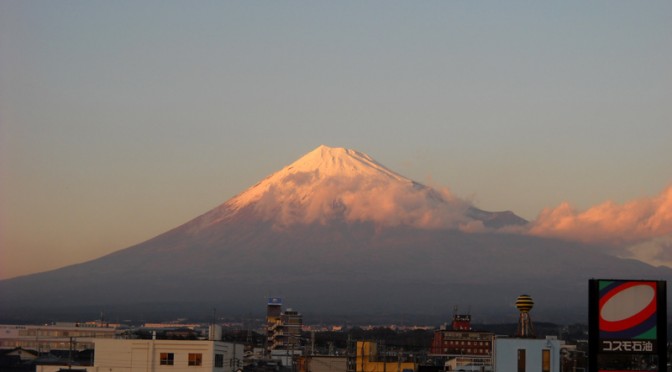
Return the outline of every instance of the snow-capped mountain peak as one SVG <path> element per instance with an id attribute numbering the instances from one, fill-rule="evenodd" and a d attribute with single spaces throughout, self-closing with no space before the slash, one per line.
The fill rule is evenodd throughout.
<path id="1" fill-rule="evenodd" d="M 286 226 L 298 223 L 326 223 L 329 219 L 337 218 L 349 222 L 370 222 L 385 226 L 408 225 L 427 228 L 454 227 L 469 223 L 472 219 L 466 215 L 467 204 L 453 197 L 447 192 L 441 192 L 417 183 L 387 168 L 368 155 L 351 149 L 329 147 L 322 145 L 225 203 L 227 211 L 236 211 L 251 206 L 256 216 L 277 226 Z"/>
<path id="2" fill-rule="evenodd" d="M 453 196 L 447 189 L 439 190 L 422 185 L 387 168 L 365 153 L 345 148 L 335 148 L 322 145 L 203 216 L 199 221 L 197 229 L 212 226 L 244 210 L 259 221 L 270 221 L 275 227 L 282 228 L 297 224 L 328 223 L 334 219 L 350 223 L 366 222 L 381 226 L 407 226 L 433 229 L 438 228 L 461 229 L 467 231 L 478 231 L 486 227 L 501 227 L 497 224 L 509 224 L 501 219 L 500 213 L 485 212 L 475 208 L 469 202 Z M 527 222 L 519 218 L 515 222 L 519 224 Z"/>
<path id="3" fill-rule="evenodd" d="M 249 189 L 235 197 L 227 203 L 237 209 L 253 204 L 268 201 L 269 193 L 274 195 L 278 201 L 293 201 L 296 206 L 310 202 L 310 198 L 317 195 L 331 200 L 326 202 L 331 203 L 339 199 L 338 194 L 361 190 L 364 186 L 380 185 L 390 182 L 406 184 L 412 184 L 412 181 L 388 169 L 366 154 L 354 150 L 342 148 L 335 148 L 321 145 L 294 162 L 271 175 Z M 324 186 L 330 186 L 331 196 L 317 191 Z"/>
<path id="4" fill-rule="evenodd" d="M 355 177 L 367 174 L 368 175 L 378 176 L 385 175 L 392 179 L 402 181 L 409 182 L 410 180 L 390 170 L 377 162 L 367 154 L 354 150 L 342 148 L 334 148 L 322 145 L 305 155 L 276 174 L 290 173 L 311 172 L 317 171 L 322 176 Z"/>

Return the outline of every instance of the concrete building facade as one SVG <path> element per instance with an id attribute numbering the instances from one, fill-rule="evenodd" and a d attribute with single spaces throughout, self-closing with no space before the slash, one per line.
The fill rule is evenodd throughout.
<path id="1" fill-rule="evenodd" d="M 53 325 L 0 325 L 0 349 L 12 349 L 19 348 L 33 350 L 39 353 L 46 353 L 52 350 L 78 350 L 93 349 L 95 339 L 114 339 L 116 336 L 116 329 L 112 327 L 103 327 L 82 323 L 58 323 Z"/>
<path id="2" fill-rule="evenodd" d="M 552 338 L 542 339 L 506 338 L 497 338 L 495 341 L 495 367 L 494 371 L 499 372 L 560 372 L 560 357 L 561 349 L 563 345 L 561 341 Z"/>
<path id="3" fill-rule="evenodd" d="M 471 326 L 471 315 L 463 315 L 455 314 L 450 326 L 443 326 L 435 332 L 430 351 L 430 355 L 450 357 L 464 357 L 468 356 L 480 358 L 490 358 L 492 354 L 492 342 L 494 338 L 494 334 L 490 332 L 474 331 Z"/>
<path id="4" fill-rule="evenodd" d="M 95 340 L 94 366 L 77 366 L 72 368 L 89 372 L 152 372 L 156 371 L 187 372 L 234 372 L 242 369 L 243 345 L 216 341 L 149 340 Z M 36 372 L 55 372 L 62 368 L 57 366 L 38 366 Z"/>

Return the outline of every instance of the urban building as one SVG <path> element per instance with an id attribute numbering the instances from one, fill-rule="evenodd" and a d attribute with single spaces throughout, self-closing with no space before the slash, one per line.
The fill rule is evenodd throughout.
<path id="1" fill-rule="evenodd" d="M 295 310 L 289 309 L 282 311 L 282 299 L 275 297 L 271 297 L 267 303 L 266 330 L 266 357 L 280 362 L 282 366 L 295 368 L 298 357 L 303 356 L 303 350 L 301 342 L 301 334 L 303 323 L 303 318 L 301 314 Z"/>
<path id="2" fill-rule="evenodd" d="M 478 370 L 489 370 L 492 365 L 493 343 L 494 337 L 494 333 L 473 330 L 471 323 L 471 315 L 467 314 L 458 314 L 456 309 L 450 325 L 444 324 L 439 330 L 435 331 L 434 336 L 430 350 L 430 355 L 435 358 L 439 358 L 444 361 L 446 370 L 470 370 L 464 368 L 478 367 Z"/>
<path id="3" fill-rule="evenodd" d="M 386 350 L 375 342 L 369 341 L 357 341 L 354 345 L 356 349 L 354 353 L 354 358 L 350 356 L 346 367 L 348 372 L 411 372 L 415 371 L 417 366 L 415 362 L 410 354 L 405 354 L 399 351 L 394 351 Z"/>
<path id="4" fill-rule="evenodd" d="M 536 339 L 533 324 L 529 314 L 535 304 L 529 295 L 522 295 L 517 298 L 516 306 L 520 314 L 515 338 L 496 338 L 494 350 L 495 358 L 495 371 L 538 372 L 561 372 L 561 350 L 565 344 L 554 337 L 548 337 L 544 339 Z"/>
<path id="5" fill-rule="evenodd" d="M 269 340 L 271 341 L 269 353 L 271 359 L 279 360 L 282 366 L 291 366 L 294 371 L 297 358 L 303 355 L 303 351 L 301 341 L 301 332 L 303 323 L 301 314 L 291 309 L 288 309 L 281 313 L 279 318 L 276 323 L 270 326 L 269 330 L 270 336 Z"/>
<path id="6" fill-rule="evenodd" d="M 117 329 L 113 327 L 102 327 L 96 324 L 82 323 L 57 323 L 53 325 L 0 325 L 0 350 L 14 349 L 19 348 L 27 350 L 33 350 L 39 354 L 51 352 L 53 350 L 75 350 L 80 351 L 94 348 L 94 340 L 99 339 L 114 339 L 117 333 Z"/>
<path id="7" fill-rule="evenodd" d="M 242 369 L 243 345 L 216 341 L 150 340 L 97 339 L 95 343 L 95 353 L 93 366 L 76 366 L 76 371 L 97 372 L 143 372 L 167 370 L 174 372 L 188 371 L 193 372 L 233 372 Z M 63 366 L 48 366 L 38 365 L 35 372 L 59 372 Z"/>
<path id="8" fill-rule="evenodd" d="M 274 341 L 274 334 L 275 330 L 274 327 L 280 322 L 280 318 L 282 311 L 282 299 L 277 297 L 272 297 L 268 299 L 267 305 L 266 326 L 266 334 L 267 338 L 266 345 L 267 352 L 270 353 L 270 351 L 273 347 Z"/>
<path id="9" fill-rule="evenodd" d="M 301 314 L 291 309 L 287 309 L 286 311 L 282 312 L 278 321 L 271 326 L 272 340 L 270 350 L 297 350 L 301 348 L 301 333 L 303 322 Z"/>
<path id="10" fill-rule="evenodd" d="M 2 371 L 16 365 L 31 363 L 39 358 L 38 352 L 31 350 L 27 350 L 20 347 L 16 347 L 18 348 L 10 349 L 0 350 L 0 371 Z"/>
<path id="11" fill-rule="evenodd" d="M 495 341 L 495 371 L 526 372 L 560 372 L 561 349 L 563 348 L 563 342 L 553 338 L 541 339 L 519 338 L 497 338 Z"/>
<path id="12" fill-rule="evenodd" d="M 305 356 L 299 358 L 297 364 L 297 372 L 345 372 L 346 368 L 347 358 L 343 356 Z"/>

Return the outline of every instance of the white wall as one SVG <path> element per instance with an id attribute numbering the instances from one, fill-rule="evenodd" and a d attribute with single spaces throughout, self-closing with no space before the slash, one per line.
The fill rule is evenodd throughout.
<path id="1" fill-rule="evenodd" d="M 550 372 L 560 372 L 560 355 L 561 341 L 553 339 L 529 339 L 507 338 L 499 338 L 495 340 L 495 359 L 494 363 L 496 372 L 516 372 L 518 367 L 518 349 L 525 349 L 526 365 L 526 372 L 542 372 L 542 349 L 550 350 L 551 359 Z"/>
<path id="2" fill-rule="evenodd" d="M 230 360 L 235 357 L 242 360 L 243 356 L 243 344 L 236 344 L 234 354 L 234 344 L 217 341 L 192 341 L 170 340 L 97 340 L 95 346 L 94 367 L 93 371 L 100 372 L 143 372 L 147 371 L 198 372 L 208 371 L 221 372 L 235 372 L 235 366 L 231 366 Z M 188 366 L 188 353 L 202 353 L 202 366 Z M 174 365 L 160 365 L 160 353 L 174 353 Z M 223 367 L 215 367 L 215 354 L 223 354 Z"/>

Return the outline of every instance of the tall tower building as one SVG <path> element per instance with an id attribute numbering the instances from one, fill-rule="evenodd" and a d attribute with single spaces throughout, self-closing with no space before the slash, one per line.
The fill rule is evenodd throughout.
<path id="1" fill-rule="evenodd" d="M 276 343 L 279 343 L 280 347 L 289 350 L 295 350 L 300 349 L 301 345 L 302 315 L 298 312 L 292 309 L 288 309 L 281 314 L 282 331 L 280 337 L 276 336 Z"/>
<path id="2" fill-rule="evenodd" d="M 523 294 L 518 297 L 516 301 L 516 306 L 520 313 L 517 330 L 516 337 L 523 338 L 534 338 L 536 337 L 532 321 L 529 312 L 533 308 L 534 304 L 533 300 L 529 295 Z"/>
<path id="3" fill-rule="evenodd" d="M 277 297 L 272 297 L 268 299 L 267 305 L 266 328 L 266 333 L 267 339 L 266 343 L 267 347 L 267 351 L 270 351 L 273 345 L 274 341 L 274 334 L 276 326 L 280 323 L 282 311 L 282 299 Z"/>

